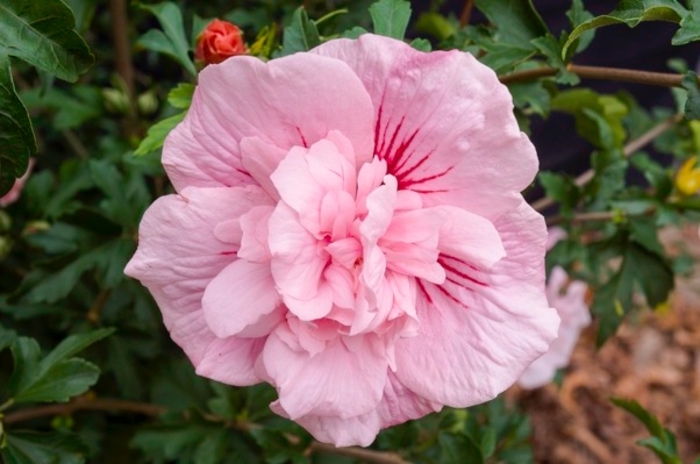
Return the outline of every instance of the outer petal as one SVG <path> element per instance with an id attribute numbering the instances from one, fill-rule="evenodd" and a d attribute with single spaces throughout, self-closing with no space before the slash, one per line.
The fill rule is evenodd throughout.
<path id="1" fill-rule="evenodd" d="M 170 179 L 178 191 L 189 185 L 200 186 L 236 186 L 254 183 L 242 161 L 240 143 L 246 137 L 258 137 L 262 142 L 287 150 L 294 146 L 310 146 L 327 135 L 332 130 L 337 130 L 350 140 L 358 160 L 358 166 L 372 158 L 372 104 L 363 85 L 348 66 L 340 61 L 310 54 L 296 54 L 264 63 L 256 58 L 244 56 L 233 57 L 220 64 L 207 66 L 199 75 L 199 83 L 186 118 L 166 139 L 163 154 L 163 163 Z M 271 152 L 273 160 L 278 156 Z"/>
<path id="2" fill-rule="evenodd" d="M 211 361 L 210 356 L 220 360 L 219 341 L 210 331 L 204 319 L 201 302 L 205 288 L 235 257 L 237 245 L 218 240 L 214 234 L 214 229 L 221 221 L 236 218 L 252 207 L 267 201 L 267 195 L 258 187 L 251 186 L 246 188 L 184 189 L 180 195 L 169 195 L 158 199 L 146 212 L 140 225 L 138 250 L 125 269 L 126 274 L 139 280 L 150 290 L 162 312 L 165 325 L 174 341 L 183 348 L 195 366 Z M 225 369 L 238 371 L 239 377 L 226 376 L 230 382 L 240 385 L 254 383 L 259 380 L 252 372 L 252 358 L 248 356 L 231 356 Z M 255 340 L 246 340 L 237 345 L 237 349 L 255 353 Z M 215 377 L 215 373 L 211 370 L 208 375 Z"/>
<path id="3" fill-rule="evenodd" d="M 491 399 L 515 382 L 520 374 L 532 361 L 545 352 L 556 335 L 559 321 L 555 311 L 549 308 L 544 293 L 544 245 L 546 234 L 543 218 L 523 202 L 516 210 L 498 219 L 494 224 L 501 235 L 507 255 L 487 273 L 455 260 L 449 261 L 448 280 L 444 286 L 434 286 L 422 281 L 418 295 L 417 314 L 421 324 L 418 336 L 399 340 L 396 345 L 397 377 L 407 388 L 428 400 L 456 407 L 465 407 Z"/>
<path id="4" fill-rule="evenodd" d="M 375 110 L 375 154 L 388 162 L 388 172 L 398 179 L 400 189 L 409 189 L 423 193 L 426 205 L 447 204 L 456 205 L 491 218 L 496 217 L 519 202 L 514 193 L 522 190 L 533 180 L 538 165 L 535 149 L 525 135 L 520 132 L 512 111 L 512 99 L 506 87 L 499 82 L 495 73 L 468 54 L 460 51 L 421 53 L 403 42 L 367 33 L 356 40 L 343 39 L 330 41 L 316 48 L 311 52 L 345 61 L 358 75 L 371 95 Z"/>
<path id="5" fill-rule="evenodd" d="M 344 419 L 336 416 L 316 415 L 308 415 L 297 418 L 296 421 L 305 428 L 317 439 L 323 442 L 331 443 L 338 447 L 349 446 L 369 446 L 375 439 L 380 429 L 421 417 L 427 414 L 442 410 L 442 404 L 432 403 L 416 395 L 401 385 L 392 372 L 388 371 L 387 380 L 384 388 L 382 400 L 376 410 L 354 417 Z M 282 407 L 279 400 L 271 404 L 272 410 L 283 417 L 289 417 L 288 413 Z"/>
<path id="6" fill-rule="evenodd" d="M 357 340 L 357 346 L 351 351 L 339 336 L 329 341 L 324 350 L 311 357 L 307 351 L 296 351 L 292 349 L 274 331 L 269 337 L 262 355 L 266 372 L 273 380 L 278 389 L 280 405 L 293 420 L 306 415 L 318 415 L 335 416 L 344 419 L 368 413 L 376 408 L 381 399 L 382 391 L 386 379 L 387 365 L 379 338 L 373 335 L 364 336 Z"/>

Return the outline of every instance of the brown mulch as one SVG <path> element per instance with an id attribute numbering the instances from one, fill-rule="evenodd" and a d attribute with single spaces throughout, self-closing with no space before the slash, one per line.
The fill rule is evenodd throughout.
<path id="1" fill-rule="evenodd" d="M 662 231 L 662 240 L 671 254 L 684 249 L 699 260 L 691 277 L 677 279 L 676 288 L 667 308 L 657 312 L 645 311 L 629 317 L 617 333 L 598 351 L 595 347 L 595 328 L 591 327 L 582 335 L 560 389 L 552 384 L 534 391 L 525 391 L 514 388 L 509 391 L 509 397 L 516 399 L 531 417 L 533 429 L 533 445 L 537 462 L 546 463 L 596 464 L 601 463 L 650 463 L 659 462 L 653 453 L 634 442 L 649 437 L 649 433 L 637 419 L 610 403 L 610 397 L 634 399 L 657 416 L 664 425 L 676 434 L 683 462 L 691 463 L 700 453 L 700 241 L 697 224 L 680 229 Z"/>

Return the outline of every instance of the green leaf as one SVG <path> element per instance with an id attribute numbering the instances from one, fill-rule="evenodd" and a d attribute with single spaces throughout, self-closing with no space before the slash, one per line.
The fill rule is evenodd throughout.
<path id="1" fill-rule="evenodd" d="M 687 2 L 691 10 L 680 22 L 680 27 L 672 39 L 672 45 L 682 45 L 694 41 L 700 40 L 700 3 L 696 0 L 690 0 Z"/>
<path id="2" fill-rule="evenodd" d="M 99 88 L 90 86 L 73 85 L 70 93 L 54 87 L 48 89 L 34 88 L 28 91 L 21 92 L 20 96 L 29 110 L 46 108 L 54 111 L 53 124 L 56 129 L 61 130 L 77 128 L 89 121 L 97 118 L 102 115 L 102 96 Z"/>
<path id="3" fill-rule="evenodd" d="M 411 15 L 411 7 L 410 2 L 402 0 L 380 0 L 370 6 L 369 11 L 372 20 L 374 32 L 376 34 L 394 38 L 399 40 L 403 40 Z"/>
<path id="4" fill-rule="evenodd" d="M 361 27 L 357 26 L 356 26 L 352 28 L 343 32 L 340 36 L 341 38 L 356 39 L 360 36 L 369 32 L 365 29 Z"/>
<path id="5" fill-rule="evenodd" d="M 58 345 L 54 350 L 41 360 L 39 347 L 35 340 L 24 337 L 19 338 L 12 344 L 12 351 L 15 367 L 8 386 L 15 402 L 67 401 L 72 397 L 85 391 L 96 382 L 100 371 L 96 366 L 81 359 L 71 357 L 112 333 L 114 329 L 102 329 L 90 333 L 71 335 Z"/>
<path id="6" fill-rule="evenodd" d="M 619 271 L 605 284 L 596 292 L 591 309 L 599 317 L 599 328 L 597 342 L 600 345 L 616 331 L 626 313 L 632 309 L 633 305 L 632 296 L 636 288 L 641 288 L 649 305 L 653 307 L 667 300 L 669 293 L 673 287 L 673 273 L 665 259 L 647 249 L 650 245 L 649 238 L 642 235 L 646 232 L 640 232 L 637 228 L 636 233 L 632 235 L 622 243 L 623 261 Z M 640 245 L 639 240 L 644 241 L 644 246 Z"/>
<path id="7" fill-rule="evenodd" d="M 6 329 L 0 325 L 0 351 L 4 350 L 7 347 L 11 345 L 11 344 L 17 337 L 16 333 L 12 330 Z"/>
<path id="8" fill-rule="evenodd" d="M 0 138 L 1 142 L 0 147 L 0 197 L 8 192 L 17 178 L 21 177 L 27 170 L 30 156 L 34 154 L 37 149 L 31 122 L 27 111 L 15 90 L 10 67 L 9 58 L 0 54 L 0 109 Z M 0 35 L 4 32 L 0 24 Z"/>
<path id="9" fill-rule="evenodd" d="M 43 359 L 40 365 L 42 369 L 48 368 L 52 364 L 67 359 L 77 354 L 93 344 L 105 338 L 114 333 L 115 329 L 111 328 L 104 328 L 81 334 L 74 334 L 69 336 L 56 346 L 52 352 Z"/>
<path id="10" fill-rule="evenodd" d="M 584 9 L 583 0 L 573 0 L 571 8 L 566 13 L 566 14 L 570 21 L 573 28 L 575 28 L 594 17 L 591 13 Z M 578 44 L 575 51 L 577 52 L 581 52 L 585 50 L 593 39 L 595 32 L 593 29 L 582 34 L 578 39 Z"/>
<path id="11" fill-rule="evenodd" d="M 304 7 L 300 7 L 295 10 L 290 23 L 283 31 L 283 45 L 278 56 L 285 56 L 293 53 L 307 51 L 321 43 L 320 36 L 316 24 L 310 20 Z"/>
<path id="12" fill-rule="evenodd" d="M 679 23 L 689 12 L 679 3 L 675 0 L 622 0 L 612 12 L 606 15 L 602 15 L 588 20 L 578 26 L 572 31 L 564 45 L 562 51 L 562 57 L 567 56 L 568 48 L 584 33 L 593 29 L 615 24 L 625 24 L 630 27 L 634 27 L 643 21 L 650 21 L 655 20 L 670 21 Z"/>
<path id="13" fill-rule="evenodd" d="M 464 435 L 446 432 L 440 432 L 438 438 L 442 453 L 440 456 L 439 464 L 462 464 L 466 462 L 473 464 L 480 464 L 485 462 L 482 452 L 478 444 L 474 442 L 471 438 Z"/>
<path id="14" fill-rule="evenodd" d="M 72 434 L 54 432 L 49 434 L 23 431 L 19 432 L 9 432 L 6 436 L 6 447 L 0 451 L 4 464 L 83 464 L 88 450 L 80 441 L 76 435 Z"/>
<path id="15" fill-rule="evenodd" d="M 566 214 L 572 211 L 578 202 L 579 198 L 579 190 L 574 181 L 571 177 L 552 172 L 541 171 L 538 175 L 538 180 L 545 190 L 547 196 L 559 203 L 562 210 L 562 214 Z"/>
<path id="16" fill-rule="evenodd" d="M 544 56 L 548 58 L 548 64 L 560 70 L 555 80 L 559 83 L 567 85 L 575 85 L 580 82 L 580 78 L 575 74 L 569 71 L 566 66 L 566 62 L 561 57 L 561 47 L 559 42 L 555 37 L 550 34 L 546 34 L 545 36 L 534 39 L 531 41 Z"/>
<path id="17" fill-rule="evenodd" d="M 486 0 L 476 0 L 475 6 L 487 17 L 489 21 L 497 27 L 499 41 L 525 48 L 534 49 L 531 41 L 548 33 L 546 25 L 534 7 L 531 0 L 502 0 L 498 1 Z"/>
<path id="18" fill-rule="evenodd" d="M 85 392 L 90 387 L 96 383 L 101 370 L 93 364 L 78 358 L 74 358 L 55 363 L 37 379 L 33 383 L 18 391 L 13 392 L 13 397 L 17 403 L 28 402 L 66 402 L 71 398 Z"/>
<path id="19" fill-rule="evenodd" d="M 419 51 L 428 52 L 432 51 L 432 44 L 427 39 L 417 38 L 410 42 L 410 46 Z"/>
<path id="20" fill-rule="evenodd" d="M 517 82 L 508 84 L 508 88 L 513 97 L 513 100 L 516 107 L 525 111 L 530 111 L 547 118 L 549 114 L 551 106 L 551 93 L 546 89 L 543 80 L 534 80 L 529 82 Z"/>
<path id="21" fill-rule="evenodd" d="M 190 106 L 195 89 L 195 85 L 188 83 L 180 83 L 168 93 L 167 101 L 170 105 L 176 108 L 185 110 L 189 108 Z"/>
<path id="22" fill-rule="evenodd" d="M 698 84 L 698 75 L 692 71 L 687 71 L 683 80 L 682 85 L 688 92 L 684 108 L 685 118 L 693 120 L 700 119 L 700 88 Z"/>
<path id="23" fill-rule="evenodd" d="M 152 5 L 141 4 L 141 7 L 149 11 L 156 16 L 162 27 L 163 31 L 152 29 L 140 37 L 137 44 L 147 49 L 168 55 L 180 63 L 191 75 L 196 76 L 197 71 L 189 54 L 190 48 L 185 32 L 181 11 L 175 3 L 169 2 L 164 2 Z"/>
<path id="24" fill-rule="evenodd" d="M 149 128 L 146 136 L 141 142 L 134 152 L 135 155 L 140 156 L 148 154 L 162 147 L 166 137 L 185 117 L 187 112 L 185 111 L 162 120 L 158 122 Z"/>
<path id="25" fill-rule="evenodd" d="M 652 434 L 652 438 L 639 441 L 638 444 L 653 450 L 664 464 L 681 464 L 682 462 L 678 454 L 675 435 L 663 426 L 656 417 L 634 400 L 627 400 L 620 398 L 611 398 L 611 402 L 617 406 L 633 415 L 644 424 L 648 431 Z"/>
<path id="26" fill-rule="evenodd" d="M 60 0 L 29 1 L 25 0 L 3 0 L 0 4 L 0 61 L 3 55 L 14 56 L 27 62 L 41 70 L 65 80 L 73 82 L 91 67 L 94 59 L 87 45 L 74 29 L 75 23 L 71 10 Z"/>

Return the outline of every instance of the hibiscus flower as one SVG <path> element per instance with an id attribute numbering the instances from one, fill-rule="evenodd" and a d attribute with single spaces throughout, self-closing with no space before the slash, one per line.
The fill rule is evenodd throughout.
<path id="1" fill-rule="evenodd" d="M 591 324 L 591 315 L 586 300 L 588 285 L 582 281 L 570 279 L 566 271 L 561 266 L 555 266 L 550 273 L 546 288 L 547 297 L 550 305 L 556 309 L 561 320 L 557 338 L 551 345 L 548 351 L 529 366 L 519 378 L 518 383 L 522 388 L 531 389 L 542 387 L 553 380 L 558 369 L 567 367 L 582 330 Z M 566 232 L 560 228 L 551 228 L 549 232 L 546 247 L 548 251 L 559 241 L 566 237 Z"/>
<path id="2" fill-rule="evenodd" d="M 172 338 L 188 355 L 198 374 L 232 385 L 273 384 L 280 396 L 271 409 L 307 428 L 317 439 L 340 446 L 370 444 L 380 429 L 448 407 L 464 407 L 490 400 L 515 382 L 525 367 L 546 351 L 557 332 L 558 316 L 548 305 L 544 290 L 545 225 L 542 217 L 525 203 L 520 193 L 533 179 L 538 167 L 535 148 L 519 129 L 512 112 L 512 97 L 493 72 L 467 53 L 457 51 L 422 53 L 394 39 L 367 34 L 356 40 L 332 40 L 311 51 L 265 62 L 242 55 L 203 69 L 187 118 L 169 135 L 163 149 L 163 165 L 178 194 L 161 197 L 146 211 L 140 227 L 138 248 L 125 273 L 140 280 L 155 297 Z"/>

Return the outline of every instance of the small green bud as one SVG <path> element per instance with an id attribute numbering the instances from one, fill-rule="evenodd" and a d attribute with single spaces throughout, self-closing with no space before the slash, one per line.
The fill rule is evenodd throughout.
<path id="1" fill-rule="evenodd" d="M 159 103 L 157 97 L 153 91 L 148 91 L 138 96 L 137 101 L 137 105 L 139 112 L 143 115 L 147 116 L 152 114 L 158 109 Z"/>
<path id="2" fill-rule="evenodd" d="M 0 232 L 5 232 L 9 231 L 12 223 L 11 217 L 4 211 L 0 209 Z"/>
<path id="3" fill-rule="evenodd" d="M 110 112 L 120 114 L 128 114 L 130 110 L 130 105 L 128 97 L 123 91 L 112 88 L 102 88 L 102 95 L 105 107 Z"/>

